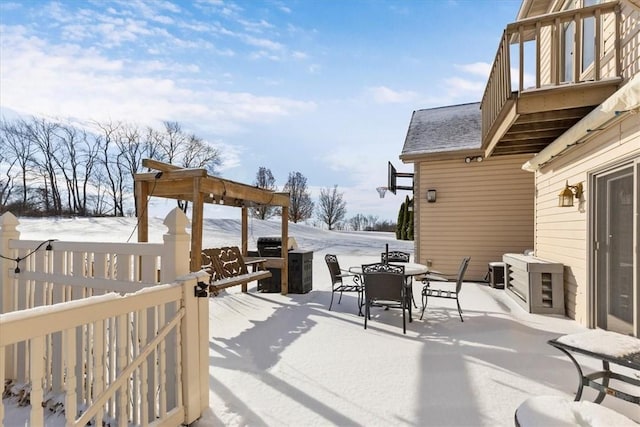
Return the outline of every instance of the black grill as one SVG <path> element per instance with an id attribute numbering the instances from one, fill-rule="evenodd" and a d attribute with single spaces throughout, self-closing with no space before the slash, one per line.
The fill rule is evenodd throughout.
<path id="1" fill-rule="evenodd" d="M 312 267 L 313 251 L 288 250 L 288 271 L 289 293 L 306 293 L 312 290 Z M 260 257 L 281 257 L 282 253 L 282 241 L 281 237 L 259 237 L 257 240 L 257 252 Z M 258 290 L 264 292 L 280 292 L 281 270 L 276 268 L 267 269 L 272 273 L 272 277 L 258 281 Z"/>
<path id="2" fill-rule="evenodd" d="M 282 241 L 281 237 L 259 237 L 257 241 L 257 249 L 260 257 L 280 257 L 282 248 Z"/>

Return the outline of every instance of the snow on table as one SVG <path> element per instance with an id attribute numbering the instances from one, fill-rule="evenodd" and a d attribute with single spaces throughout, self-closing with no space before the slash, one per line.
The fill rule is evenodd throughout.
<path id="1" fill-rule="evenodd" d="M 631 354 L 640 352 L 640 339 L 635 337 L 609 331 L 596 329 L 584 332 L 571 334 L 562 336 L 556 339 L 556 342 L 591 352 L 616 358 L 621 358 Z"/>

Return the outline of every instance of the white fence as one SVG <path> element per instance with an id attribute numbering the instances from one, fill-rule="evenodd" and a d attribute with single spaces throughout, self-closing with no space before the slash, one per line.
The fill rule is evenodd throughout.
<path id="1" fill-rule="evenodd" d="M 0 385 L 6 379 L 22 385 L 30 394 L 30 425 L 43 425 L 43 406 L 50 406 L 51 401 L 63 403 L 67 425 L 133 425 L 175 425 L 194 422 L 208 405 L 208 300 L 196 296 L 203 273 L 188 274 L 190 238 L 185 230 L 188 220 L 177 208 L 166 217 L 165 224 L 169 229 L 163 244 L 141 243 L 126 244 L 19 240 L 18 220 L 11 213 L 0 216 L 0 307 Z M 0 420 L 4 420 L 4 407 L 0 403 Z"/>

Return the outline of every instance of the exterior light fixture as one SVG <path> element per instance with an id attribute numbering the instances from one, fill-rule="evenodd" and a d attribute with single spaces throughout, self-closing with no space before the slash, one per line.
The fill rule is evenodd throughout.
<path id="1" fill-rule="evenodd" d="M 481 162 L 483 161 L 483 157 L 481 156 L 470 156 L 465 158 L 465 163 L 470 163 L 475 161 L 477 162 Z"/>
<path id="2" fill-rule="evenodd" d="M 435 203 L 436 201 L 436 190 L 434 189 L 431 189 L 427 190 L 427 202 L 431 203 Z"/>
<path id="3" fill-rule="evenodd" d="M 574 198 L 580 200 L 583 194 L 583 187 L 581 182 L 575 185 L 569 185 L 567 181 L 564 189 L 560 192 L 559 197 L 559 207 L 572 207 Z"/>

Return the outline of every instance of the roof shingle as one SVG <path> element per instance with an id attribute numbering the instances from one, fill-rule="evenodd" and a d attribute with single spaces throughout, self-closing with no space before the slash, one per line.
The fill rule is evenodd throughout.
<path id="1" fill-rule="evenodd" d="M 451 151 L 481 149 L 481 118 L 480 103 L 469 103 L 458 105 L 418 110 L 413 112 L 402 151 L 401 155 L 431 154 Z"/>

